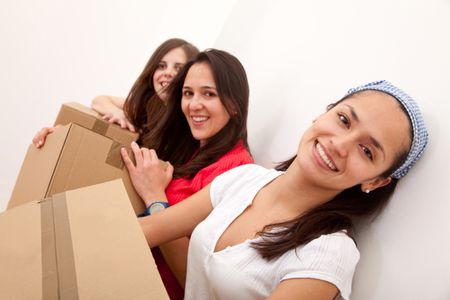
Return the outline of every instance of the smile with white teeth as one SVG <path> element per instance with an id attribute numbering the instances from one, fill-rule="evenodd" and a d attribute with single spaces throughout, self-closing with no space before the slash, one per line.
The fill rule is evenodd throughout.
<path id="1" fill-rule="evenodd" d="M 205 116 L 192 116 L 192 120 L 195 122 L 203 122 L 207 120 L 209 118 Z"/>
<path id="2" fill-rule="evenodd" d="M 320 144 L 321 143 L 316 142 L 316 148 L 319 155 L 323 162 L 333 171 L 337 171 L 337 169 L 336 167 L 331 160 L 326 154 L 323 148 Z"/>
<path id="3" fill-rule="evenodd" d="M 164 87 L 166 87 L 168 84 L 168 82 L 164 81 L 162 83 L 161 81 L 161 86 Z"/>

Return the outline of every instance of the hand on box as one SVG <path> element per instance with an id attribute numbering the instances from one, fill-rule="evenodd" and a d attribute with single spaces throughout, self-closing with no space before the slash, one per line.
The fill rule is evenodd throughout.
<path id="1" fill-rule="evenodd" d="M 55 129 L 61 126 L 62 125 L 57 125 L 53 127 L 45 127 L 38 131 L 32 140 L 33 143 L 38 149 L 42 147 L 45 143 L 46 138 L 49 134 L 53 133 Z"/>
<path id="2" fill-rule="evenodd" d="M 103 120 L 104 120 L 110 123 L 114 123 L 120 125 L 122 128 L 127 129 L 135 133 L 135 129 L 132 123 L 126 118 L 124 113 L 122 109 L 118 108 L 111 112 L 107 113 L 102 116 Z"/>
<path id="3" fill-rule="evenodd" d="M 152 202 L 157 200 L 160 201 L 166 201 L 165 189 L 172 179 L 173 171 L 173 167 L 168 161 L 165 168 L 164 168 L 157 156 L 156 152 L 152 149 L 148 149 L 144 147 L 140 148 L 135 142 L 131 142 L 131 146 L 136 162 L 136 166 L 131 160 L 125 148 L 121 149 L 122 157 L 130 175 L 130 178 L 136 191 L 144 201 L 147 207 Z"/>

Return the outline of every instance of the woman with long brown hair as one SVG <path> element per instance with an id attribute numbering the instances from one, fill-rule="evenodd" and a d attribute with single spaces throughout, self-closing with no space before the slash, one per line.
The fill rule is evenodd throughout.
<path id="1" fill-rule="evenodd" d="M 428 140 L 427 132 L 420 112 L 413 99 L 396 87 L 384 80 L 351 89 L 343 99 L 330 106 L 328 111 L 317 118 L 301 137 L 296 156 L 280 166 L 279 170 L 265 168 L 252 164 L 235 168 L 219 176 L 210 184 L 186 200 L 157 214 L 141 218 L 140 222 L 149 245 L 154 247 L 184 236 L 190 236 L 185 299 L 322 299 L 349 298 L 352 280 L 359 254 L 351 235 L 355 219 L 369 216 L 383 207 L 394 190 L 398 180 L 404 176 L 422 155 Z"/>
<path id="2" fill-rule="evenodd" d="M 152 126 L 156 124 L 164 111 L 167 94 L 166 89 L 173 78 L 186 63 L 198 54 L 198 49 L 187 41 L 177 38 L 172 38 L 162 43 L 153 53 L 125 99 L 120 97 L 102 95 L 95 98 L 92 102 L 92 108 L 102 114 L 105 120 L 119 125 L 132 131 L 136 131 L 142 134 L 146 134 Z"/>
<path id="3" fill-rule="evenodd" d="M 249 96 L 249 88 L 246 73 L 238 59 L 227 52 L 215 49 L 210 49 L 200 53 L 191 61 L 187 63 L 173 80 L 167 91 L 167 105 L 165 114 L 149 134 L 143 137 L 142 142 L 146 147 L 141 149 L 135 142 L 132 146 L 137 165 L 132 163 L 126 151 L 122 151 L 124 160 L 135 188 L 146 204 L 148 214 L 153 214 L 169 206 L 174 206 L 207 185 L 218 175 L 235 167 L 253 162 L 247 143 L 247 120 Z M 188 238 L 182 238 L 162 246 L 152 251 L 162 278 L 171 299 L 182 299 L 185 280 L 188 243 Z M 159 159 L 170 162 L 169 166 L 165 169 L 159 164 Z"/>

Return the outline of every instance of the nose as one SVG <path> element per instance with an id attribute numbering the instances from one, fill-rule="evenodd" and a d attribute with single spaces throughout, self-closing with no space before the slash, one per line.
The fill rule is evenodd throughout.
<path id="1" fill-rule="evenodd" d="M 198 94 L 194 94 L 189 103 L 189 106 L 190 110 L 198 110 L 202 108 L 202 102 L 199 98 Z"/>
<path id="2" fill-rule="evenodd" d="M 174 66 L 169 66 L 165 69 L 164 76 L 171 79 L 177 74 L 177 72 Z"/>
<path id="3" fill-rule="evenodd" d="M 330 139 L 330 151 L 334 152 L 341 157 L 347 157 L 350 150 L 350 148 L 353 143 L 353 139 L 351 135 L 351 134 L 346 133 L 348 134 L 342 134 L 338 136 L 335 136 Z"/>

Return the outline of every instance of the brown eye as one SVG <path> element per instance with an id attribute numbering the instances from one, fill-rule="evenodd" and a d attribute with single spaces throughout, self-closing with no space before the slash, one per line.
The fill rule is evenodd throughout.
<path id="1" fill-rule="evenodd" d="M 366 146 L 361 145 L 363 153 L 371 160 L 373 160 L 373 156 L 372 153 L 369 148 L 365 147 Z"/>
<path id="2" fill-rule="evenodd" d="M 162 62 L 161 61 L 158 65 L 158 69 L 165 69 L 166 68 L 166 64 Z"/>
<path id="3" fill-rule="evenodd" d="M 186 97 L 192 96 L 194 94 L 190 91 L 188 90 L 184 90 L 186 91 L 183 91 L 183 96 Z"/>
<path id="4" fill-rule="evenodd" d="M 348 118 L 343 114 L 339 113 L 338 116 L 341 123 L 344 124 L 345 127 L 349 128 L 350 126 L 350 122 Z"/>

